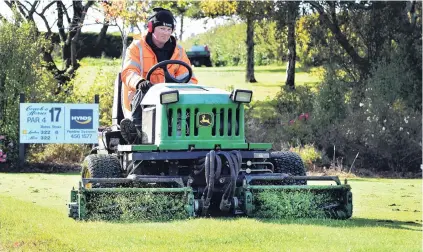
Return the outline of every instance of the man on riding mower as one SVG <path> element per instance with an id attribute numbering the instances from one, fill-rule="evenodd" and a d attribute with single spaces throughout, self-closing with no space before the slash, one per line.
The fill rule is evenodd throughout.
<path id="1" fill-rule="evenodd" d="M 155 70 L 150 77 L 150 81 L 146 80 L 147 74 L 151 67 L 160 62 L 167 60 L 179 60 L 191 65 L 184 49 L 176 41 L 175 37 L 171 35 L 175 27 L 174 23 L 175 19 L 172 13 L 168 10 L 161 8 L 153 8 L 154 13 L 148 20 L 148 34 L 139 40 L 134 40 L 128 48 L 125 58 L 121 76 L 123 84 L 122 97 L 123 114 L 125 118 L 120 123 L 122 137 L 130 144 L 138 143 L 141 138 L 141 118 L 142 110 L 140 104 L 143 97 L 150 87 L 155 84 L 167 82 L 162 69 Z M 181 80 L 189 74 L 187 68 L 181 65 L 175 64 L 167 66 L 169 73 L 176 79 Z M 189 82 L 197 84 L 197 80 L 193 74 Z"/>

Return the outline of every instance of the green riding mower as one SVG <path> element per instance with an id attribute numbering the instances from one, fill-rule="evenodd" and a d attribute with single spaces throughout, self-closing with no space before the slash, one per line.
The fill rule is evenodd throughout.
<path id="1" fill-rule="evenodd" d="M 340 219 L 346 219 L 352 217 L 352 200 L 351 187 L 346 183 L 341 183 L 338 177 L 330 176 L 307 176 L 302 160 L 297 154 L 290 152 L 271 151 L 272 143 L 248 143 L 245 137 L 244 104 L 251 102 L 252 91 L 237 89 L 231 92 L 205 86 L 189 84 L 192 74 L 190 66 L 183 62 L 171 60 L 159 63 L 150 69 L 147 79 L 154 70 L 162 68 L 166 76 L 170 76 L 166 66 L 170 64 L 180 64 L 189 69 L 189 74 L 182 79 L 170 78 L 174 83 L 164 83 L 151 87 L 142 100 L 142 142 L 129 145 L 122 137 L 118 123 L 123 119 L 121 92 L 122 83 L 119 75 L 115 82 L 112 126 L 103 131 L 98 145 L 85 159 L 82 165 L 82 178 L 77 189 L 71 190 L 71 202 L 69 206 L 69 216 L 75 219 L 88 220 L 164 220 L 179 219 L 200 216 L 232 216 L 236 215 L 271 218 L 282 216 L 285 210 L 293 216 L 306 217 L 312 213 L 318 216 Z"/>

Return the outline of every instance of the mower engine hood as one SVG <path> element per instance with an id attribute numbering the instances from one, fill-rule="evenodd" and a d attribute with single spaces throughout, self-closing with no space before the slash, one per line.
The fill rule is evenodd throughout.
<path id="1" fill-rule="evenodd" d="M 203 86 L 194 84 L 163 83 L 153 85 L 142 100 L 141 105 L 160 105 L 160 94 L 163 92 L 178 90 L 179 94 L 179 102 L 177 103 L 184 104 L 231 104 L 233 103 L 230 97 L 230 92 L 225 91 L 212 87 Z"/>

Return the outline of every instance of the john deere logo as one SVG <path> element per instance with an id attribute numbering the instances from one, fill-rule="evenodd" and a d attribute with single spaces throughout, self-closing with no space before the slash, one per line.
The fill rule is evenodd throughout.
<path id="1" fill-rule="evenodd" d="M 211 113 L 199 113 L 198 116 L 198 126 L 203 127 L 209 127 L 213 125 L 213 114 Z"/>

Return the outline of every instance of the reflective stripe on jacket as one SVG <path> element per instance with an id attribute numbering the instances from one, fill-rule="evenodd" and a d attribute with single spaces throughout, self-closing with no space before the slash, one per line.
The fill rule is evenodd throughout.
<path id="1" fill-rule="evenodd" d="M 146 78 L 148 71 L 157 63 L 157 58 L 151 47 L 147 44 L 145 36 L 142 39 L 133 41 L 127 50 L 121 76 L 123 84 L 122 87 L 122 101 L 123 111 L 126 118 L 130 117 L 131 113 L 130 103 L 135 93 L 137 84 L 142 80 Z M 169 73 L 177 79 L 181 80 L 188 75 L 188 71 L 185 67 L 175 64 L 167 66 Z M 183 61 L 191 66 L 191 64 L 186 54 L 185 50 L 181 46 L 177 44 L 170 60 L 179 60 Z M 162 69 L 157 69 L 150 77 L 151 84 L 164 83 L 165 81 L 164 74 Z M 193 75 L 189 83 L 197 84 L 199 80 Z"/>

